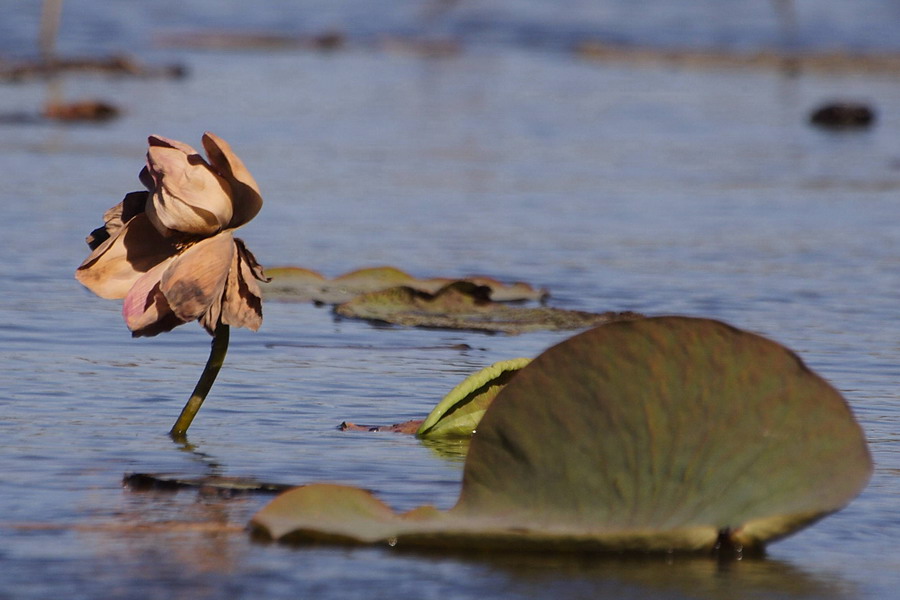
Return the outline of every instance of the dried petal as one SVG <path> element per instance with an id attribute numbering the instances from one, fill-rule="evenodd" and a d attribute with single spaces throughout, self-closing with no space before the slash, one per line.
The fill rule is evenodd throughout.
<path id="1" fill-rule="evenodd" d="M 186 322 L 175 315 L 160 288 L 161 277 L 174 258 L 161 263 L 139 278 L 126 296 L 123 305 L 123 316 L 134 337 L 147 336 L 153 336 L 170 330 Z"/>
<path id="2" fill-rule="evenodd" d="M 226 228 L 237 228 L 252 220 L 261 209 L 263 200 L 256 182 L 244 164 L 232 150 L 229 144 L 214 134 L 207 132 L 203 135 L 202 142 L 210 162 L 217 170 L 219 174 L 227 180 L 230 186 L 233 204 L 233 215 Z"/>
<path id="3" fill-rule="evenodd" d="M 146 189 L 151 192 L 155 190 L 156 186 L 155 182 L 152 177 L 149 170 L 145 164 L 139 173 L 139 179 Z"/>
<path id="4" fill-rule="evenodd" d="M 145 214 L 141 213 L 135 216 L 119 229 L 109 238 L 96 247 L 92 253 L 76 270 L 76 279 L 100 297 L 111 299 L 124 298 L 133 284 L 145 273 L 161 262 L 177 254 L 178 248 L 174 241 L 163 237 L 153 226 Z"/>
<path id="5" fill-rule="evenodd" d="M 259 281 L 267 283 L 271 281 L 270 277 L 266 276 L 264 270 L 255 257 L 249 250 L 244 243 L 242 239 L 238 238 L 234 238 L 237 247 L 242 256 L 242 259 L 249 268 L 252 274 L 253 278 Z"/>
<path id="6" fill-rule="evenodd" d="M 191 146 L 183 142 L 157 135 L 150 135 L 148 138 L 148 145 L 151 147 L 155 147 L 175 149 L 186 155 L 199 155 L 198 151 Z"/>
<path id="7" fill-rule="evenodd" d="M 265 280 L 262 270 L 255 259 L 240 239 L 234 239 L 237 250 L 229 273 L 224 295 L 221 318 L 223 323 L 238 327 L 245 327 L 254 331 L 258 330 L 262 322 L 262 307 L 261 292 L 255 279 Z"/>
<path id="8" fill-rule="evenodd" d="M 221 309 L 221 304 L 227 278 L 236 251 L 233 237 L 228 231 L 198 242 L 186 250 L 175 259 L 162 275 L 160 287 L 174 313 L 185 322 L 201 318 L 211 309 L 216 316 Z M 218 318 L 207 329 L 214 329 Z"/>
<path id="9" fill-rule="evenodd" d="M 210 165 L 189 146 L 163 138 L 151 137 L 147 157 L 147 166 L 154 185 L 151 198 L 146 210 L 155 226 L 165 235 L 171 230 L 196 235 L 212 235 L 224 228 L 232 219 L 233 212 L 231 196 L 231 187 L 225 179 L 216 174 Z"/>

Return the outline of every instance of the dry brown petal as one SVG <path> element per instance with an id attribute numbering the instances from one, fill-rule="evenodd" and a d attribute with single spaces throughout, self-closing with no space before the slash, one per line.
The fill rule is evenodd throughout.
<path id="1" fill-rule="evenodd" d="M 217 313 L 220 309 L 224 289 L 235 251 L 233 236 L 228 231 L 198 242 L 186 250 L 175 259 L 162 275 L 160 287 L 174 313 L 185 322 L 198 319 L 211 310 Z"/>
<path id="2" fill-rule="evenodd" d="M 187 155 L 199 155 L 198 151 L 191 146 L 183 142 L 157 135 L 150 135 L 148 138 L 148 147 L 154 147 L 169 148 L 178 150 Z"/>
<path id="3" fill-rule="evenodd" d="M 110 299 L 124 298 L 134 283 L 145 273 L 160 263 L 178 253 L 178 246 L 174 241 L 163 237 L 153 226 L 145 214 L 141 213 L 132 218 L 111 237 L 97 246 L 91 254 L 76 270 L 76 279 L 100 297 Z"/>
<path id="4" fill-rule="evenodd" d="M 239 327 L 245 327 L 254 331 L 258 330 L 262 323 L 262 307 L 261 292 L 256 280 L 263 273 L 252 254 L 246 248 L 241 240 L 235 238 L 236 251 L 228 277 L 222 307 L 222 322 L 229 325 Z"/>
<path id="5" fill-rule="evenodd" d="M 148 336 L 153 336 L 171 329 L 186 322 L 175 315 L 160 288 L 160 280 L 162 275 L 172 262 L 173 258 L 158 265 L 139 278 L 126 296 L 123 305 L 122 313 L 127 325 L 132 331 L 133 337 Z"/>
<path id="6" fill-rule="evenodd" d="M 148 195 L 145 191 L 128 193 L 120 203 L 106 211 L 103 216 L 104 222 L 103 226 L 94 230 L 87 236 L 86 241 L 90 248 L 94 250 L 120 230 L 125 223 L 138 214 L 143 213 Z"/>
<path id="7" fill-rule="evenodd" d="M 233 212 L 231 196 L 231 187 L 225 179 L 217 175 L 204 159 L 197 154 L 187 154 L 180 148 L 150 145 L 147 155 L 149 172 L 154 182 L 154 189 L 146 210 L 157 229 L 164 234 L 171 230 L 194 235 L 212 235 L 225 228 L 232 219 Z"/>
<path id="8" fill-rule="evenodd" d="M 207 132 L 203 134 L 202 142 L 210 162 L 222 177 L 226 179 L 230 185 L 233 204 L 233 215 L 226 228 L 237 228 L 252 220 L 261 209 L 263 201 L 258 185 L 253 177 L 242 161 L 232 150 L 229 144 L 211 132 Z"/>
<path id="9" fill-rule="evenodd" d="M 249 268 L 254 279 L 263 282 L 270 282 L 271 278 L 266 276 L 264 270 L 255 257 L 249 250 L 244 243 L 242 239 L 238 238 L 234 238 L 237 247 L 242 259 Z"/>
<path id="10" fill-rule="evenodd" d="M 145 188 L 151 192 L 155 189 L 156 185 L 153 179 L 147 166 L 144 166 L 139 173 L 139 179 L 141 183 L 145 186 Z"/>

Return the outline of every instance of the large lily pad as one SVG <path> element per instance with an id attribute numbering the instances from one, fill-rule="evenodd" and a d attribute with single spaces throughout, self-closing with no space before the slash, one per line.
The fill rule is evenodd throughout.
<path id="1" fill-rule="evenodd" d="M 363 294 L 335 307 L 335 313 L 346 318 L 356 318 L 402 326 L 473 330 L 514 334 L 540 330 L 556 330 L 581 329 L 617 320 L 638 318 L 637 314 L 628 312 L 622 313 L 612 312 L 596 313 L 567 310 L 545 306 L 535 307 L 512 306 L 491 300 L 490 289 L 471 282 L 462 281 L 449 284 L 434 293 L 424 292 L 405 285 Z"/>
<path id="2" fill-rule="evenodd" d="M 395 267 L 384 266 L 358 269 L 331 279 L 315 271 L 299 267 L 271 267 L 266 269 L 267 276 L 271 277 L 272 281 L 262 286 L 267 299 L 303 302 L 311 301 L 326 304 L 339 304 L 350 300 L 358 295 L 403 286 L 422 292 L 433 293 L 456 281 L 463 281 L 487 288 L 490 299 L 499 302 L 544 300 L 548 295 L 547 290 L 535 288 L 529 284 L 522 282 L 505 283 L 487 276 L 474 276 L 458 279 L 439 277 L 419 279 Z"/>
<path id="3" fill-rule="evenodd" d="M 402 547 L 619 551 L 709 551 L 717 548 L 756 550 L 843 507 L 865 486 L 873 468 L 863 433 L 841 395 L 790 351 L 771 341 L 712 320 L 674 317 L 663 317 L 613 323 L 583 332 L 547 350 L 515 375 L 490 405 L 472 439 L 458 503 L 446 512 L 427 507 L 398 515 L 368 492 L 344 486 L 315 484 L 286 492 L 256 514 L 250 524 L 258 535 L 290 542 L 382 543 Z"/>

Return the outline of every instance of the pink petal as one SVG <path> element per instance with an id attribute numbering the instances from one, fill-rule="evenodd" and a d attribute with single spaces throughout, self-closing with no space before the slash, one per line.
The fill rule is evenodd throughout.
<path id="1" fill-rule="evenodd" d="M 153 336 L 171 329 L 186 322 L 175 315 L 160 289 L 160 278 L 174 258 L 161 263 L 140 277 L 125 297 L 122 312 L 127 325 L 132 331 L 133 337 L 148 336 Z"/>

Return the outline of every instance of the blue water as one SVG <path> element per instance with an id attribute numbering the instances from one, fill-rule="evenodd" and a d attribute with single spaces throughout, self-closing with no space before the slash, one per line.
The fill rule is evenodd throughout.
<path id="1" fill-rule="evenodd" d="M 58 50 L 72 56 L 125 50 L 150 64 L 185 63 L 190 73 L 184 80 L 68 77 L 61 84 L 66 99 L 103 98 L 124 108 L 122 118 L 103 125 L 0 124 L 0 228 L 7 251 L 0 272 L 0 597 L 149 598 L 287 597 L 548 598 L 891 598 L 900 583 L 900 562 L 893 550 L 900 528 L 897 291 L 900 287 L 900 75 L 784 75 L 764 70 L 695 70 L 584 61 L 567 49 L 588 36 L 639 44 L 708 47 L 900 48 L 897 8 L 890 2 L 796 2 L 796 28 L 790 37 L 768 2 L 641 2 L 341 3 L 257 3 L 93 2 L 68 0 Z M 457 496 L 462 465 L 405 436 L 337 432 L 340 421 L 379 424 L 420 417 L 467 373 L 500 359 L 535 354 L 568 334 L 542 333 L 514 336 L 393 328 L 337 319 L 313 305 L 267 302 L 260 332 L 234 331 L 227 364 L 182 448 L 166 435 L 205 362 L 209 337 L 193 324 L 154 339 L 131 340 L 116 303 L 91 296 L 71 278 L 87 251 L 83 238 L 124 193 L 138 188 L 146 135 L 154 132 L 196 145 L 205 129 L 229 140 L 259 181 L 267 204 L 240 234 L 264 265 L 301 265 L 332 276 L 363 266 L 392 264 L 418 276 L 485 274 L 549 288 L 555 307 L 715 317 L 786 343 L 845 394 L 869 439 L 877 467 L 870 486 L 847 509 L 770 548 L 768 559 L 721 567 L 708 561 L 610 562 L 544 557 L 417 556 L 380 549 L 289 548 L 252 543 L 240 527 L 268 500 L 130 491 L 120 487 L 124 473 L 223 474 L 289 483 L 342 482 L 371 489 L 398 510 L 431 503 L 448 508 Z M 337 27 L 349 35 L 346 49 L 323 54 L 296 49 L 201 51 L 159 45 L 165 34 L 200 29 L 310 33 Z M 806 125 L 810 109 L 832 97 L 868 100 L 879 113 L 872 130 L 832 134 Z M 0 49 L 4 56 L 33 57 L 37 14 L 33 3 L 3 2 Z M 438 60 L 386 50 L 377 41 L 387 34 L 460 38 L 464 51 Z M 45 81 L 0 84 L 0 113 L 37 112 L 47 93 Z"/>

